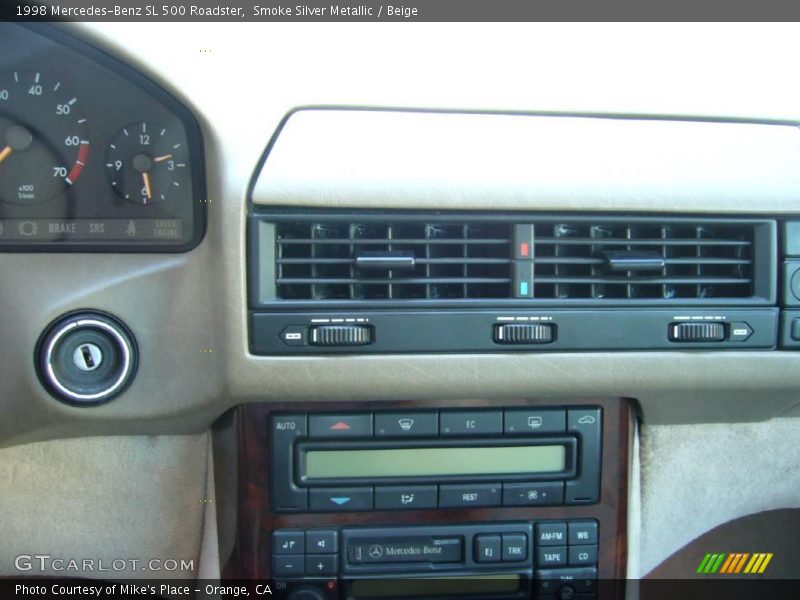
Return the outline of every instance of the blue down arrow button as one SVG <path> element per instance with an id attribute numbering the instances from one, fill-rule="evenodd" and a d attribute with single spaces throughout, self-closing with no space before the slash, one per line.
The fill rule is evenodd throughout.
<path id="1" fill-rule="evenodd" d="M 369 510 L 373 508 L 373 489 L 370 487 L 362 488 L 321 488 L 309 490 L 309 510 L 321 512 L 340 511 L 348 511 Z"/>

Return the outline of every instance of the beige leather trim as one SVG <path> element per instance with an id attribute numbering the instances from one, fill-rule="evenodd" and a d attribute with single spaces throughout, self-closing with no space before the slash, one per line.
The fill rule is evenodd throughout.
<path id="1" fill-rule="evenodd" d="M 60 440 L 27 444 L 0 450 L 0 515 L 0 576 L 64 576 L 109 579 L 132 578 L 168 578 L 195 579 L 197 575 L 206 498 L 206 482 L 211 435 L 207 433 L 191 436 L 123 436 Z M 93 560 L 91 568 L 84 568 L 83 560 Z M 49 555 L 47 560 L 36 559 L 35 555 Z M 166 560 L 178 561 L 175 570 Z M 70 566 L 69 560 L 77 561 L 75 567 Z M 107 571 L 101 571 L 100 560 Z"/>
<path id="2" fill-rule="evenodd" d="M 752 514 L 776 509 L 800 507 L 800 496 L 796 493 L 800 486 L 800 446 L 796 443 L 800 432 L 800 418 L 782 418 L 759 423 L 659 426 L 644 425 L 641 432 L 642 520 L 638 577 L 643 577 L 668 557 L 702 534 L 724 523 Z"/>

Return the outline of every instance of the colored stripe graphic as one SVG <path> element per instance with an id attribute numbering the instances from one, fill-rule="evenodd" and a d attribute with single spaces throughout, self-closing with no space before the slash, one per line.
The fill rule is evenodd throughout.
<path id="1" fill-rule="evenodd" d="M 758 571 L 756 571 L 760 574 L 764 572 L 767 566 L 771 560 L 773 556 L 773 553 L 770 553 L 766 554 L 765 558 Z"/>
<path id="2" fill-rule="evenodd" d="M 740 572 L 744 566 L 746 560 L 750 555 L 749 553 L 745 553 L 743 554 L 742 554 L 740 559 L 737 564 L 736 567 L 735 571 L 731 571 L 734 572 L 738 574 Z"/>
<path id="3" fill-rule="evenodd" d="M 755 571 L 753 569 L 758 566 L 763 559 L 763 554 L 758 553 L 754 553 L 751 558 L 744 570 L 744 573 L 748 574 Z"/>
<path id="4" fill-rule="evenodd" d="M 711 554 L 707 553 L 701 562 L 697 569 L 696 573 L 700 573 L 705 572 L 705 568 L 711 557 Z"/>
<path id="5" fill-rule="evenodd" d="M 761 574 L 765 572 L 767 566 L 774 555 L 773 553 L 743 553 L 709 553 L 705 554 L 696 571 L 697 573 L 710 574 Z"/>
<path id="6" fill-rule="evenodd" d="M 717 572 L 721 565 L 726 555 L 725 553 L 713 554 L 712 558 L 706 568 L 705 572 L 713 574 Z"/>
<path id="7" fill-rule="evenodd" d="M 729 570 L 737 555 L 733 554 L 729 554 L 727 559 L 722 566 L 720 570 L 720 573 L 725 573 L 729 572 Z"/>

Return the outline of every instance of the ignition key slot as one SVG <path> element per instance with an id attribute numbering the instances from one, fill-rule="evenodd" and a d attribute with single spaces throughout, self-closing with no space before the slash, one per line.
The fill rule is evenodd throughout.
<path id="1" fill-rule="evenodd" d="M 137 365 L 137 351 L 134 339 L 127 327 L 114 317 L 98 312 L 83 311 L 64 316 L 48 327 L 39 342 L 36 359 L 37 369 L 47 390 L 59 400 L 76 405 L 91 405 L 106 402 L 118 395 L 129 385 L 135 374 Z"/>

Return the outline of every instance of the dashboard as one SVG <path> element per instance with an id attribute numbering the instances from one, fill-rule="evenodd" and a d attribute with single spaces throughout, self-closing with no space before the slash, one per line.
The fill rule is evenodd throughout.
<path id="1" fill-rule="evenodd" d="M 800 279 L 800 88 L 771 61 L 752 61 L 735 28 L 720 33 L 733 53 L 721 65 L 702 53 L 707 36 L 688 27 L 677 50 L 667 29 L 619 30 L 652 50 L 647 57 L 616 38 L 579 30 L 603 50 L 592 56 L 568 50 L 559 29 L 491 26 L 497 49 L 476 46 L 474 26 L 452 27 L 458 62 L 438 54 L 442 35 L 419 26 L 415 47 L 407 47 L 407 30 L 388 24 L 380 34 L 343 24 L 336 36 L 318 31 L 331 53 L 321 58 L 292 27 L 156 23 L 146 40 L 137 25 L 106 23 L 29 26 L 2 22 L 0 33 L 0 305 L 0 405 L 13 417 L 0 422 L 0 445 L 15 446 L 66 438 L 209 435 L 214 461 L 204 464 L 203 500 L 216 493 L 215 562 L 224 578 L 279 578 L 289 598 L 375 598 L 374 581 L 401 573 L 495 580 L 486 593 L 499 598 L 549 597 L 579 580 L 577 593 L 621 598 L 622 586 L 600 584 L 642 575 L 688 541 L 728 519 L 788 500 L 774 492 L 769 469 L 751 467 L 748 502 L 673 524 L 670 510 L 697 511 L 689 490 L 701 476 L 710 491 L 743 484 L 734 464 L 699 473 L 673 445 L 735 453 L 738 442 L 716 428 L 744 431 L 750 447 L 769 438 L 791 464 L 793 435 L 770 435 L 775 419 L 799 415 Z M 775 34 L 768 56 L 796 55 L 798 38 Z M 563 59 L 531 66 L 522 57 L 551 52 L 564 49 Z M 443 560 L 402 560 L 418 551 Z M 440 595 L 465 596 L 469 585 Z M 697 501 L 716 508 L 712 492 Z M 791 472 L 780 484 L 794 490 Z"/>
<path id="2" fill-rule="evenodd" d="M 197 123 L 192 114 L 166 92 L 135 71 L 90 46 L 49 27 L 26 27 L 4 22 L 1 33 L 5 52 L 0 80 L 0 109 L 3 133 L 0 166 L 0 251 L 104 251 L 184 251 L 198 244 L 205 231 L 205 182 L 202 139 Z"/>

